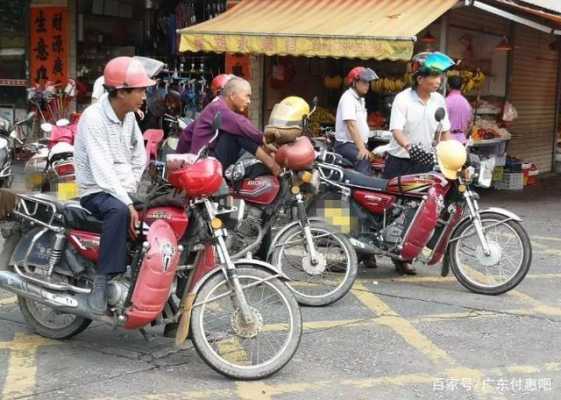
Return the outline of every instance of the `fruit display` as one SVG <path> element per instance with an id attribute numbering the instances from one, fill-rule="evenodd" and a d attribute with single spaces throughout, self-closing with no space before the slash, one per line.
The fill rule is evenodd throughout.
<path id="1" fill-rule="evenodd" d="M 378 112 L 373 112 L 368 115 L 368 117 L 367 121 L 370 128 L 382 128 L 384 127 L 386 123 L 386 119 L 382 113 Z"/>
<path id="2" fill-rule="evenodd" d="M 337 90 L 340 89 L 343 84 L 343 79 L 340 75 L 336 75 L 334 76 L 325 76 L 324 79 L 323 83 L 325 88 L 333 90 Z"/>
<path id="3" fill-rule="evenodd" d="M 461 77 L 463 81 L 462 92 L 467 94 L 479 91 L 482 87 L 485 82 L 486 76 L 479 68 L 474 71 L 465 69 L 463 70 L 455 70 L 448 73 L 448 76 L 456 75 Z"/>
<path id="4" fill-rule="evenodd" d="M 499 128 L 495 122 L 482 120 L 476 123 L 472 128 L 471 133 L 471 138 L 474 142 L 478 142 L 486 140 L 492 140 L 496 139 L 511 140 L 511 135 L 505 128 Z"/>
<path id="5" fill-rule="evenodd" d="M 408 86 L 410 82 L 410 78 L 409 74 L 405 74 L 404 76 L 396 78 L 389 78 L 387 77 L 378 79 L 371 82 L 371 90 L 375 93 L 396 93 L 404 89 Z"/>
<path id="6" fill-rule="evenodd" d="M 320 128 L 322 124 L 329 125 L 335 125 L 336 120 L 335 116 L 326 109 L 322 107 L 318 106 L 315 112 L 311 115 L 308 127 L 310 132 L 312 136 L 320 136 L 321 134 Z"/>

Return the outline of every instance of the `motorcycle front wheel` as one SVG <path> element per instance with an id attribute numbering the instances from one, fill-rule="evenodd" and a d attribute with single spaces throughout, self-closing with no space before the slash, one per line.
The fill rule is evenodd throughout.
<path id="1" fill-rule="evenodd" d="M 451 243 L 448 249 L 448 258 L 452 270 L 460 283 L 469 290 L 478 294 L 495 295 L 504 293 L 516 287 L 524 278 L 528 272 L 531 264 L 532 254 L 531 242 L 526 231 L 518 221 L 512 220 L 502 222 L 507 218 L 503 215 L 494 213 L 486 213 L 481 215 L 482 225 L 489 245 L 490 255 L 485 254 L 481 243 L 471 220 L 466 220 L 457 228 L 454 237 L 460 239 Z"/>
<path id="2" fill-rule="evenodd" d="M 306 243 L 304 229 L 298 224 L 287 230 L 277 241 L 271 253 L 271 263 L 278 268 L 292 280 L 287 283 L 293 291 L 299 303 L 308 306 L 326 306 L 339 300 L 347 294 L 353 285 L 358 273 L 358 261 L 356 253 L 348 238 L 325 225 L 317 223 L 311 223 L 311 235 L 319 259 L 313 265 Z"/>
<path id="3" fill-rule="evenodd" d="M 251 313 L 252 322 L 245 321 L 236 300 L 236 296 L 222 273 L 216 274 L 203 284 L 196 296 L 191 318 L 191 326 L 192 340 L 195 348 L 201 357 L 211 368 L 224 375 L 235 379 L 252 380 L 264 378 L 273 374 L 285 366 L 293 357 L 299 345 L 302 333 L 302 319 L 299 307 L 292 293 L 282 281 L 275 277 L 270 272 L 247 265 L 242 265 L 235 269 Z"/>

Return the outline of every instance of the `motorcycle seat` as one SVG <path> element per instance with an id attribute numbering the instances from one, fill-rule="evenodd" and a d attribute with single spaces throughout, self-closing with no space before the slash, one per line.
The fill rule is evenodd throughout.
<path id="1" fill-rule="evenodd" d="M 387 187 L 388 180 L 380 178 L 371 177 L 356 171 L 349 170 L 345 170 L 343 179 L 346 184 L 353 187 L 371 189 L 381 191 L 385 191 Z"/>
<path id="2" fill-rule="evenodd" d="M 95 233 L 101 233 L 102 226 L 102 222 L 94 217 L 90 212 L 81 206 L 78 200 L 72 200 L 64 202 L 59 201 L 55 196 L 44 193 L 38 193 L 31 196 L 40 200 L 46 201 L 55 205 L 58 214 L 62 215 L 62 221 L 65 227 Z"/>

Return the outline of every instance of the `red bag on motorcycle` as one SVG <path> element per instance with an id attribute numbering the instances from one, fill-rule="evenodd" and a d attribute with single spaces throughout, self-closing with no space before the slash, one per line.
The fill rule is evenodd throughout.
<path id="1" fill-rule="evenodd" d="M 72 145 L 74 144 L 74 139 L 77 132 L 77 124 L 71 124 L 64 126 L 53 126 L 49 141 L 49 145 L 48 146 L 50 150 L 55 144 L 62 142 L 68 143 Z"/>

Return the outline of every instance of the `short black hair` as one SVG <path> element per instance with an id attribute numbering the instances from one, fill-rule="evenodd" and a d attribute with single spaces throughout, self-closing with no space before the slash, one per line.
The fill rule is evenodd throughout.
<path id="1" fill-rule="evenodd" d="M 109 87 L 104 85 L 105 88 L 108 93 L 108 97 L 112 99 L 112 98 L 116 98 L 117 96 L 118 91 L 121 90 L 125 91 L 128 93 L 132 92 L 133 88 L 126 88 L 116 89 L 112 87 Z"/>
<path id="2" fill-rule="evenodd" d="M 462 84 L 463 84 L 463 80 L 460 76 L 454 75 L 455 76 L 450 76 L 448 79 L 448 84 L 451 90 L 461 90 Z"/>

